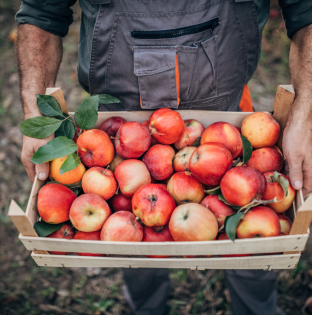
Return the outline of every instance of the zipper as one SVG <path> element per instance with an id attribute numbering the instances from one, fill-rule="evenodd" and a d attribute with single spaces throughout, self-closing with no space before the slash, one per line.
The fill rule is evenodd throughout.
<path id="1" fill-rule="evenodd" d="M 131 31 L 131 35 L 133 38 L 142 39 L 156 39 L 173 38 L 187 35 L 194 34 L 208 30 L 210 30 L 211 34 L 216 26 L 220 25 L 220 18 L 218 17 L 203 23 L 195 25 L 180 28 L 167 30 L 152 31 L 148 31 L 136 30 Z"/>

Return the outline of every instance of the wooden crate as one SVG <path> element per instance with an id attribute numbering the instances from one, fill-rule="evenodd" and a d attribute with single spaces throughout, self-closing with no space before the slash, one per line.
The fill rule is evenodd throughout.
<path id="1" fill-rule="evenodd" d="M 19 238 L 28 250 L 33 250 L 32 257 L 39 266 L 68 267 L 113 267 L 136 268 L 187 268 L 200 270 L 205 269 L 292 269 L 296 267 L 309 235 L 308 228 L 312 218 L 312 195 L 304 201 L 302 191 L 298 191 L 292 207 L 287 211 L 287 215 L 293 220 L 293 224 L 290 235 L 276 237 L 235 240 L 235 244 L 231 240 L 196 242 L 157 242 L 153 243 L 141 242 L 111 242 L 55 239 L 39 237 L 33 227 L 38 218 L 38 214 L 36 205 L 38 192 L 44 183 L 36 178 L 34 182 L 27 207 L 26 213 L 12 200 L 10 206 L 9 215 L 20 233 Z M 179 111 L 183 119 L 197 119 L 206 127 L 215 121 L 225 121 L 239 127 L 243 120 L 249 113 L 237 112 L 223 112 L 192 110 Z M 152 112 L 146 111 L 137 112 L 99 112 L 97 123 L 95 127 L 99 127 L 102 121 L 112 116 L 120 116 L 129 121 L 133 120 L 141 122 L 146 121 Z M 291 93 L 286 101 L 284 91 L 289 93 L 285 88 L 279 87 L 278 92 L 282 95 L 276 100 L 274 110 L 277 108 L 275 115 L 280 115 L 279 121 L 285 120 L 287 100 L 290 108 L 293 101 Z M 94 257 L 78 256 L 74 254 L 68 255 L 50 255 L 47 251 L 64 251 L 73 253 L 84 252 L 108 254 L 110 257 Z M 47 94 L 55 96 L 61 104 L 62 108 L 66 108 L 63 96 L 59 89 L 50 89 Z M 219 255 L 232 254 L 248 254 L 254 255 L 245 257 L 218 257 Z M 170 255 L 170 258 L 146 258 L 145 255 Z M 187 255 L 199 256 L 213 255 L 209 258 L 182 258 Z M 283 111 L 277 109 L 283 104 Z"/>

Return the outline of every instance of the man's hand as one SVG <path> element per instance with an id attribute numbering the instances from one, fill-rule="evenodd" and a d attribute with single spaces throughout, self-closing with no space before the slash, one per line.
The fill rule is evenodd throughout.
<path id="1" fill-rule="evenodd" d="M 294 189 L 298 190 L 302 188 L 304 195 L 312 191 L 312 113 L 308 114 L 308 108 L 310 108 L 311 104 L 302 105 L 302 101 L 299 105 L 299 101 L 295 101 L 289 114 L 287 125 L 284 131 L 283 138 L 283 151 L 289 166 L 289 175 L 291 184 Z"/>
<path id="2" fill-rule="evenodd" d="M 44 145 L 49 141 L 54 138 L 54 134 L 44 139 L 36 139 L 25 136 L 23 138 L 23 143 L 21 159 L 23 164 L 24 164 L 26 171 L 31 182 L 33 182 L 36 175 L 37 175 L 40 180 L 44 180 L 47 179 L 49 172 L 49 163 L 45 163 L 36 165 L 31 162 L 30 160 L 35 152 L 36 152 L 38 148 Z"/>
<path id="3" fill-rule="evenodd" d="M 23 164 L 24 165 L 29 178 L 32 182 L 34 181 L 36 174 L 41 181 L 47 179 L 49 172 L 49 163 L 45 163 L 37 165 L 33 164 L 30 160 L 35 152 L 36 152 L 38 148 L 44 145 L 49 141 L 54 138 L 54 134 L 44 139 L 37 139 L 25 136 L 23 136 L 23 142 L 21 159 Z M 39 115 L 25 115 L 25 119 L 32 118 Z"/>

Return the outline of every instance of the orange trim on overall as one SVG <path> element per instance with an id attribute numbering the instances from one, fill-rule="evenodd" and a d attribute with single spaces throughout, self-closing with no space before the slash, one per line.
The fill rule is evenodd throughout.
<path id="1" fill-rule="evenodd" d="M 179 72 L 178 61 L 178 57 L 176 53 L 175 60 L 175 65 L 176 81 L 177 92 L 177 96 L 178 106 L 180 103 L 180 92 L 179 77 Z"/>
<path id="2" fill-rule="evenodd" d="M 239 107 L 243 112 L 253 112 L 252 102 L 250 92 L 248 88 L 247 83 L 244 87 L 242 96 L 241 101 Z"/>

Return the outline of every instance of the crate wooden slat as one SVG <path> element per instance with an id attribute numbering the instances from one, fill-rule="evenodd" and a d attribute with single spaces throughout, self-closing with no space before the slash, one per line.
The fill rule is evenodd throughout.
<path id="1" fill-rule="evenodd" d="M 28 223 L 23 232 L 18 236 L 28 250 L 33 250 L 32 257 L 39 266 L 70 267 L 113 267 L 136 268 L 180 268 L 203 269 L 291 269 L 295 267 L 299 260 L 301 252 L 304 248 L 309 235 L 308 227 L 312 218 L 312 196 L 303 201 L 302 191 L 298 191 L 292 207 L 286 213 L 294 222 L 290 235 L 270 238 L 240 239 L 233 243 L 229 240 L 202 242 L 170 242 L 154 243 L 132 242 L 110 242 L 56 239 L 37 237 L 33 232 L 33 224 L 39 219 L 36 205 L 38 192 L 44 183 L 35 178 L 28 205 L 25 213 L 12 201 L 9 213 L 18 230 L 24 218 Z M 224 112 L 193 110 L 180 110 L 183 119 L 197 119 L 206 127 L 215 121 L 224 121 L 240 127 L 242 122 L 249 113 L 237 112 Z M 152 111 L 139 111 L 137 112 L 99 112 L 95 129 L 106 119 L 113 116 L 120 116 L 129 121 L 133 120 L 141 122 L 148 120 Z M 48 255 L 48 251 L 64 251 L 72 253 L 84 252 L 109 254 L 110 257 L 91 257 L 72 255 Z M 56 97 L 61 103 L 63 111 L 67 110 L 64 98 L 60 89 L 51 89 L 46 92 Z M 281 99 L 290 102 L 293 96 L 289 93 L 291 88 L 279 88 L 277 96 Z M 276 118 L 285 121 L 285 112 L 281 113 L 283 109 L 282 102 L 276 101 Z M 160 259 L 146 258 L 141 255 L 170 255 L 170 258 Z M 247 257 L 218 257 L 218 255 L 243 254 L 254 254 Z M 212 258 L 181 258 L 187 255 L 192 256 L 212 255 Z M 31 231 L 27 236 L 25 233 L 25 229 Z"/>
<path id="2" fill-rule="evenodd" d="M 218 258 L 168 258 L 162 259 L 121 257 L 88 257 L 68 256 L 48 255 L 32 254 L 33 258 L 39 266 L 64 267 L 106 267 L 141 268 L 184 268 L 201 270 L 206 269 L 261 269 L 265 270 L 278 269 L 293 269 L 297 264 L 301 254 L 285 255 L 272 255 L 244 257 Z"/>
<path id="3" fill-rule="evenodd" d="M 40 250 L 74 252 L 87 252 L 94 253 L 124 255 L 171 255 L 175 256 L 192 255 L 213 255 L 236 254 L 248 254 L 269 253 L 289 251 L 303 251 L 308 237 L 306 234 L 288 236 L 237 240 L 233 244 L 231 240 L 216 241 L 194 242 L 155 242 L 151 245 L 145 242 L 112 242 L 88 241 L 86 246 L 86 241 L 80 240 L 69 240 L 46 238 L 27 237 L 21 236 L 19 238 L 28 250 Z"/>

